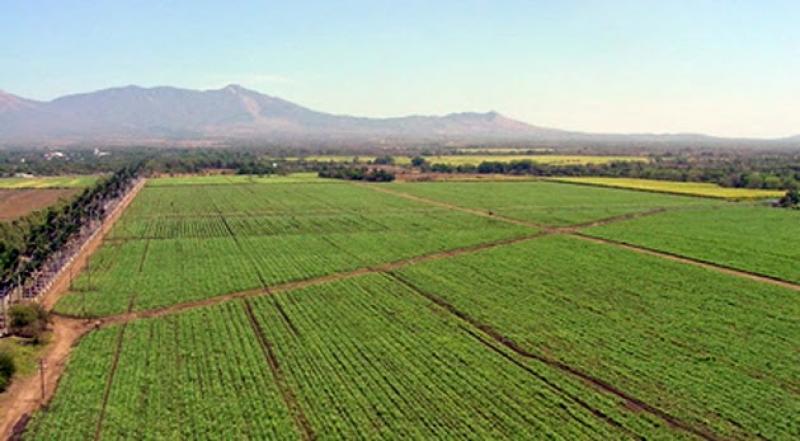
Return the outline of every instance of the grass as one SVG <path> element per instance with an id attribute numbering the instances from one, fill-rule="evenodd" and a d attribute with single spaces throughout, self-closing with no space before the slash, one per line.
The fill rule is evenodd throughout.
<path id="1" fill-rule="evenodd" d="M 800 212 L 769 207 L 733 205 L 699 210 L 680 210 L 649 217 L 588 229 L 588 234 L 693 258 L 794 282 L 800 284 L 800 248 L 797 243 L 800 223 Z"/>
<path id="2" fill-rule="evenodd" d="M 39 344 L 31 344 L 28 340 L 17 337 L 9 337 L 0 339 L 0 352 L 5 352 L 10 354 L 14 360 L 17 371 L 15 376 L 26 377 L 38 372 L 38 362 L 47 346 L 50 339 L 50 334 L 45 334 L 43 338 L 44 342 Z"/>
<path id="3" fill-rule="evenodd" d="M 688 206 L 716 203 L 694 198 L 584 186 L 580 186 L 548 182 L 434 182 L 430 183 L 397 183 L 387 187 L 398 191 L 438 201 L 495 213 L 509 217 L 552 226 L 562 226 L 578 224 L 615 216 L 666 207 Z"/>
<path id="4" fill-rule="evenodd" d="M 6 178 L 0 178 L 0 189 L 39 189 L 62 188 L 85 188 L 94 185 L 101 176 L 95 175 L 78 175 L 76 176 L 48 176 L 29 178 L 18 177 Z"/>
<path id="5" fill-rule="evenodd" d="M 85 316 L 99 316 L 125 312 L 130 306 L 135 310 L 152 309 L 244 290 L 259 289 L 280 284 L 407 258 L 532 233 L 531 229 L 411 201 L 353 185 L 298 183 L 282 185 L 253 184 L 200 186 L 192 185 L 149 186 L 142 191 L 111 232 L 108 241 L 91 259 L 89 269 L 73 280 L 72 289 L 56 306 L 57 312 Z"/>
<path id="6" fill-rule="evenodd" d="M 401 277 L 420 290 L 443 298 L 458 310 L 494 328 L 529 351 L 546 356 L 587 373 L 692 424 L 706 426 L 723 439 L 745 439 L 757 434 L 767 439 L 795 439 L 800 429 L 797 418 L 800 369 L 796 352 L 800 344 L 800 305 L 795 292 L 629 251 L 567 237 L 553 236 L 445 260 L 427 262 L 400 270 Z"/>
<path id="7" fill-rule="evenodd" d="M 582 184 L 657 192 L 690 195 L 715 198 L 730 199 L 757 199 L 781 197 L 785 192 L 781 190 L 770 190 L 739 188 L 728 188 L 710 183 L 688 182 L 680 182 L 656 180 L 621 178 L 587 177 L 561 177 L 552 179 L 561 182 Z"/>

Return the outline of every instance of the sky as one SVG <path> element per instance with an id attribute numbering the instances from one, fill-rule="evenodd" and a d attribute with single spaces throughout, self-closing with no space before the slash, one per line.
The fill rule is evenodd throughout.
<path id="1" fill-rule="evenodd" d="M 693 132 L 727 136 L 778 137 L 800 134 L 800 0 L 541 1 L 411 0 L 331 1 L 144 1 L 6 0 L 0 3 L 0 90 L 33 99 L 48 100 L 61 95 L 132 84 L 143 86 L 167 85 L 197 89 L 219 88 L 234 83 L 326 112 L 376 117 L 492 110 L 535 125 L 596 132 L 635 133 Z"/>

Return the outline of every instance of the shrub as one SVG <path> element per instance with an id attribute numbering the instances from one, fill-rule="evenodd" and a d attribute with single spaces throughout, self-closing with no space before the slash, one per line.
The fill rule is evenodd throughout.
<path id="1" fill-rule="evenodd" d="M 12 357 L 9 353 L 5 352 L 0 352 L 0 392 L 4 391 L 8 384 L 11 378 L 14 374 L 16 370 L 16 366 Z"/>
<path id="2" fill-rule="evenodd" d="M 19 304 L 12 306 L 9 310 L 10 322 L 9 324 L 11 333 L 20 337 L 31 338 L 38 343 L 40 338 L 46 327 L 48 316 L 47 311 L 40 305 L 36 303 L 28 303 L 24 304 Z"/>

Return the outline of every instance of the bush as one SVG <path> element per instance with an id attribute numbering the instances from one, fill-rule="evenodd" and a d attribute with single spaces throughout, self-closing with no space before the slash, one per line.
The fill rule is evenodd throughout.
<path id="1" fill-rule="evenodd" d="M 4 391 L 8 384 L 11 378 L 14 374 L 16 370 L 16 366 L 12 357 L 9 353 L 4 352 L 0 352 L 0 392 Z"/>
<path id="2" fill-rule="evenodd" d="M 12 306 L 9 310 L 10 321 L 9 326 L 11 333 L 18 336 L 26 338 L 31 338 L 38 343 L 42 333 L 45 331 L 48 318 L 48 313 L 42 306 L 36 303 L 27 303 L 25 304 L 19 304 Z"/>

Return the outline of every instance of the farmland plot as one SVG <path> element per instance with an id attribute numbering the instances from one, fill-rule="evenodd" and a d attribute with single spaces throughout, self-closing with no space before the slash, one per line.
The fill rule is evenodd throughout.
<path id="1" fill-rule="evenodd" d="M 371 275 L 249 301 L 237 301 L 167 317 L 138 321 L 99 331 L 80 345 L 52 407 L 36 415 L 26 439 L 50 439 L 57 427 L 84 440 L 98 431 L 101 439 L 296 439 L 315 435 L 320 439 L 421 439 L 444 438 L 479 439 L 617 439 L 682 435 L 643 414 L 627 411 L 615 400 L 541 365 L 528 366 L 477 330 L 466 327 L 424 298 L 384 275 Z M 117 368 L 112 371 L 113 347 L 122 334 Z M 103 398 L 106 383 L 110 384 L 105 405 Z"/>
<path id="2" fill-rule="evenodd" d="M 717 202 L 687 197 L 565 184 L 549 182 L 435 182 L 433 183 L 404 183 L 392 184 L 389 188 L 412 195 L 469 208 L 492 212 L 513 218 L 551 226 L 562 226 L 578 224 L 610 217 L 655 209 L 655 208 L 713 204 Z"/>
<path id="3" fill-rule="evenodd" d="M 800 283 L 800 212 L 757 206 L 728 206 L 721 208 L 685 212 L 679 211 L 587 229 L 588 234 L 676 254 L 794 282 Z"/>
<path id="4" fill-rule="evenodd" d="M 93 439 L 96 429 L 103 439 L 299 439 L 295 427 L 240 304 L 225 304 L 212 310 L 202 309 L 163 319 L 135 322 L 95 332 L 79 345 L 51 407 L 37 414 L 29 428 L 25 438 L 46 440 L 60 438 Z M 116 339 L 121 333 L 123 337 L 116 370 L 111 369 Z M 108 401 L 104 407 L 103 396 L 109 378 Z"/>
<path id="5" fill-rule="evenodd" d="M 398 270 L 399 277 L 422 292 L 441 298 L 462 312 L 490 326 L 529 351 L 583 371 L 690 424 L 705 427 L 724 438 L 796 439 L 800 434 L 800 399 L 800 359 L 796 348 L 800 347 L 800 306 L 796 292 L 574 238 L 554 236 L 455 258 L 428 262 Z"/>
<path id="6" fill-rule="evenodd" d="M 161 307 L 239 291 L 268 288 L 274 285 L 471 245 L 531 234 L 534 230 L 376 192 L 369 189 L 345 184 L 298 183 L 269 185 L 155 186 L 145 188 L 115 227 L 105 245 L 91 262 L 90 267 L 73 282 L 73 291 L 58 303 L 57 312 L 80 316 L 99 316 Z"/>

